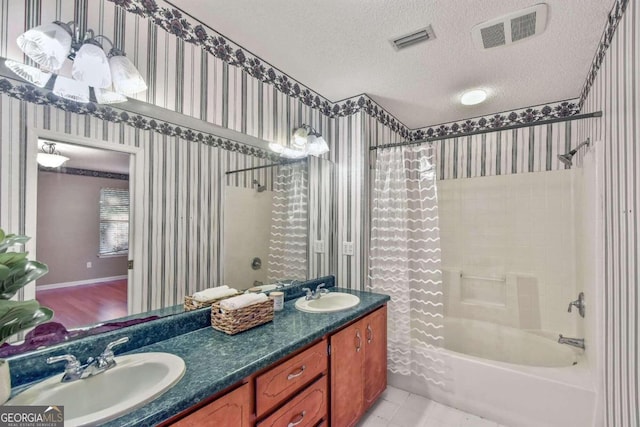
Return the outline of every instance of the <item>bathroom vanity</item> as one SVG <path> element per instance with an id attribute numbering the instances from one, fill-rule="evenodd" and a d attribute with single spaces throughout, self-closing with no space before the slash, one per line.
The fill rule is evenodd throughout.
<path id="1" fill-rule="evenodd" d="M 208 423 L 242 427 L 255 425 L 260 427 L 309 425 L 314 426 L 331 419 L 331 425 L 342 426 L 353 426 L 386 388 L 386 326 L 387 314 L 385 305 L 348 324 L 341 329 L 255 373 L 237 384 L 161 424 L 183 427 L 204 425 Z"/>
<path id="2" fill-rule="evenodd" d="M 276 313 L 273 321 L 233 336 L 217 331 L 210 327 L 209 311 L 204 309 L 168 317 L 13 357 L 10 362 L 15 395 L 54 375 L 62 373 L 63 367 L 46 364 L 47 357 L 72 354 L 82 361 L 102 351 L 106 344 L 127 336 L 129 341 L 117 348 L 116 359 L 124 354 L 170 353 L 184 360 L 184 374 L 180 380 L 158 397 L 130 410 L 124 415 L 104 419 L 102 426 L 174 425 L 181 426 L 209 424 L 235 426 L 322 425 L 348 426 L 355 423 L 386 387 L 386 306 L 389 296 L 333 287 L 333 277 L 306 282 L 306 286 L 314 287 L 324 282 L 330 290 L 358 296 L 360 301 L 357 306 L 337 312 L 323 313 L 307 313 L 295 308 L 296 298 L 305 293 L 299 290 L 286 301 L 283 310 Z"/>

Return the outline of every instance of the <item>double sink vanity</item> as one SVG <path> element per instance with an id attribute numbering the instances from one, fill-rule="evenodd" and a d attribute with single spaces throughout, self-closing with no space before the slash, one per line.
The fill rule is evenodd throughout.
<path id="1" fill-rule="evenodd" d="M 207 308 L 177 315 L 69 343 L 62 344 L 9 359 L 15 386 L 14 396 L 7 404 L 65 405 L 65 425 L 87 425 L 130 426 L 153 425 L 197 426 L 206 424 L 232 426 L 315 426 L 320 425 L 353 426 L 386 388 L 386 303 L 390 298 L 385 295 L 335 288 L 332 276 L 303 283 L 287 292 L 283 311 L 276 312 L 273 321 L 233 336 L 211 329 Z M 71 353 L 82 361 L 117 341 L 121 346 L 106 349 L 116 351 L 115 366 L 98 374 L 74 381 L 61 382 L 64 364 L 48 365 L 46 359 L 57 361 Z M 323 283 L 328 292 L 304 297 L 303 287 L 314 289 Z"/>

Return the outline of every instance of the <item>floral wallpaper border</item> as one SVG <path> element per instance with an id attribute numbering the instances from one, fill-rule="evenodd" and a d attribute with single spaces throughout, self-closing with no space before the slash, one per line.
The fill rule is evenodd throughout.
<path id="1" fill-rule="evenodd" d="M 175 8 L 161 7 L 153 0 L 109 0 L 127 11 L 148 19 L 169 33 L 174 35 L 189 43 L 200 46 L 215 57 L 220 59 L 233 66 L 240 67 L 251 76 L 265 83 L 275 86 L 277 90 L 291 97 L 298 99 L 304 104 L 312 108 L 317 109 L 324 115 L 331 118 L 348 116 L 363 111 L 394 131 L 399 133 L 407 139 L 410 135 L 410 129 L 386 111 L 365 94 L 357 95 L 353 97 L 339 102 L 333 103 L 300 83 L 291 78 L 281 71 L 237 45 L 214 30 L 197 21 L 197 24 L 186 19 L 181 11 Z"/>
<path id="2" fill-rule="evenodd" d="M 506 112 L 444 124 L 418 129 L 411 132 L 410 140 L 415 141 L 427 138 L 453 136 L 457 135 L 461 137 L 474 132 L 491 129 L 500 130 L 518 124 L 534 124 L 537 122 L 557 118 L 561 118 L 575 115 L 580 112 L 580 106 L 573 100 L 566 100 L 550 104 L 530 107 L 523 109 Z"/>
<path id="3" fill-rule="evenodd" d="M 616 1 L 608 17 L 608 21 L 599 44 L 597 52 L 594 58 L 589 72 L 579 98 L 579 107 L 582 107 L 594 83 L 607 51 L 610 45 L 618 25 L 623 16 L 629 1 L 630 0 L 616 0 Z"/>
<path id="4" fill-rule="evenodd" d="M 129 175 L 125 174 L 101 171 L 98 171 L 85 169 L 68 167 L 62 167 L 54 168 L 39 166 L 38 169 L 40 171 L 57 173 L 80 176 L 85 176 L 99 178 L 104 178 L 122 180 L 129 181 Z"/>
<path id="5" fill-rule="evenodd" d="M 40 105 L 48 105 L 66 111 L 82 115 L 90 115 L 97 118 L 114 123 L 123 123 L 134 128 L 156 132 L 163 135 L 182 138 L 188 141 L 196 141 L 212 147 L 219 147 L 225 150 L 275 161 L 279 161 L 279 156 L 274 153 L 241 143 L 218 137 L 212 134 L 203 133 L 187 128 L 180 127 L 170 123 L 135 114 L 131 114 L 108 106 L 92 103 L 80 103 L 62 98 L 46 90 L 41 90 L 30 84 L 12 84 L 7 78 L 1 78 L 0 83 L 0 93 L 4 93 L 13 98 Z"/>

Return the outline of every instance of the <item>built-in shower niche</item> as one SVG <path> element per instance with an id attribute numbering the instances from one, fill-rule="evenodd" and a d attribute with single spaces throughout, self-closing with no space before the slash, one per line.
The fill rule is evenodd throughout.
<path id="1" fill-rule="evenodd" d="M 466 275 L 460 270 L 443 269 L 444 309 L 446 316 L 479 320 L 522 329 L 537 330 L 541 329 L 537 279 L 532 276 L 512 273 L 508 273 L 503 277 L 487 277 Z"/>
<path id="2" fill-rule="evenodd" d="M 504 308 L 507 304 L 507 299 L 506 278 L 499 278 L 472 276 L 460 276 L 460 297 L 461 303 L 466 304 L 491 306 L 495 306 L 499 308 Z"/>

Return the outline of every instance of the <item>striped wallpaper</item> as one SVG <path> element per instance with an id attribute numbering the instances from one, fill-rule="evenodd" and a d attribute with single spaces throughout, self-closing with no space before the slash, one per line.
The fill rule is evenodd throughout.
<path id="1" fill-rule="evenodd" d="M 454 138 L 434 142 L 438 164 L 438 180 L 513 174 L 531 172 L 550 171 L 567 168 L 558 160 L 557 155 L 566 153 L 579 144 L 576 132 L 577 122 L 573 121 L 509 130 L 505 130 L 477 135 Z"/>
<path id="2" fill-rule="evenodd" d="M 638 383 L 640 379 L 640 322 L 640 269 L 640 149 L 638 145 L 640 134 L 640 84 L 638 80 L 640 73 L 640 4 L 636 1 L 617 0 L 614 6 L 591 72 L 585 84 L 583 107 L 584 112 L 603 110 L 603 118 L 580 123 L 577 130 L 580 140 L 590 138 L 594 141 L 602 141 L 604 148 L 604 285 L 604 365 L 605 427 L 636 427 L 640 425 L 640 395 Z"/>
<path id="3" fill-rule="evenodd" d="M 92 1 L 89 8 L 87 0 L 21 1 L 0 1 L 0 56 L 27 61 L 13 41 L 22 31 L 41 22 L 76 19 L 104 34 L 124 41 L 125 50 L 147 79 L 150 89 L 142 96 L 142 100 L 267 140 L 280 140 L 287 138 L 292 128 L 304 122 L 313 126 L 326 136 L 331 148 L 329 159 L 336 162 L 334 204 L 337 213 L 333 223 L 326 221 L 331 215 L 326 213 L 316 225 L 316 236 L 329 235 L 326 254 L 315 254 L 310 266 L 310 277 L 335 273 L 341 286 L 362 286 L 365 271 L 363 265 L 365 239 L 362 233 L 367 204 L 360 198 L 360 190 L 365 180 L 366 168 L 362 167 L 366 146 L 361 137 L 366 130 L 369 138 L 398 142 L 401 138 L 377 117 L 361 111 L 352 115 L 330 117 L 258 79 L 191 44 L 186 43 L 139 16 L 125 12 L 106 0 Z M 221 174 L 227 171 L 266 164 L 268 160 L 191 141 L 71 112 L 1 96 L 1 127 L 0 226 L 11 231 L 25 232 L 26 128 L 49 129 L 63 133 L 145 148 L 145 162 L 147 168 L 145 207 L 145 277 L 144 281 L 145 305 L 150 309 L 181 302 L 182 295 L 220 281 L 224 274 L 218 259 L 221 248 L 218 226 L 221 216 Z M 255 178 L 271 187 L 274 176 L 262 168 L 247 177 L 231 176 L 227 179 L 230 185 L 247 185 L 246 180 Z M 354 241 L 355 255 L 343 256 L 341 241 Z M 337 233 L 328 233 L 331 224 L 341 224 Z M 328 197 L 316 192 L 315 203 Z M 327 167 L 319 172 L 327 177 Z M 184 83 L 183 87 L 176 87 L 176 81 Z"/>

